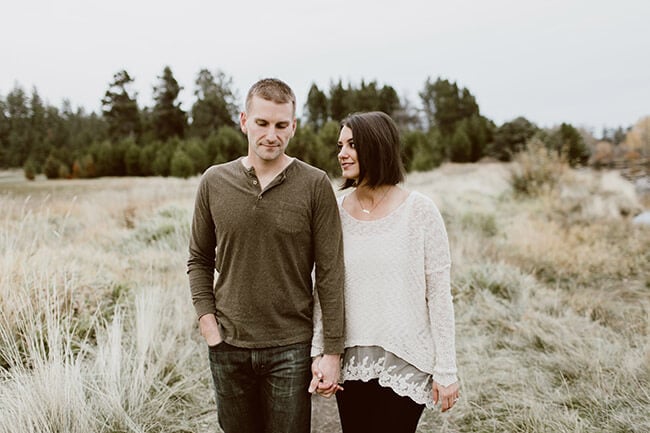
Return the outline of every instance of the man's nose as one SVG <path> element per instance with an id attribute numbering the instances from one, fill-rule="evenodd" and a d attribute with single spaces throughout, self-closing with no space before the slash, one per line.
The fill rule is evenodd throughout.
<path id="1" fill-rule="evenodd" d="M 277 132 L 275 128 L 269 128 L 269 129 L 266 136 L 267 140 L 271 142 L 275 142 L 277 138 Z"/>

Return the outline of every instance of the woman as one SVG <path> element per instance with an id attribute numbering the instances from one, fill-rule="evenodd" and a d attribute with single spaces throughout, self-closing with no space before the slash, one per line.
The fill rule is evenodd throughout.
<path id="1" fill-rule="evenodd" d="M 448 240 L 443 220 L 435 204 L 423 194 L 408 191 L 398 186 L 404 178 L 398 129 L 390 117 L 382 112 L 354 113 L 342 121 L 338 145 L 338 157 L 344 181 L 341 189 L 355 188 L 338 199 L 344 236 L 346 332 L 341 374 L 342 386 L 320 382 L 317 392 L 327 397 L 337 391 L 336 395 L 343 433 L 375 431 L 414 432 L 425 406 L 432 407 L 440 401 L 443 412 L 453 407 L 460 395 L 456 374 L 453 303 L 450 288 L 450 257 Z M 322 333 L 316 307 L 312 368 L 315 383 L 322 376 L 319 367 Z"/>

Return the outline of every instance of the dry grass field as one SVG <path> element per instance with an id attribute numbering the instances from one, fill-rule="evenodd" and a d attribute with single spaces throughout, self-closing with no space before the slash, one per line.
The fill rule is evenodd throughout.
<path id="1" fill-rule="evenodd" d="M 515 195 L 510 180 L 512 165 L 486 163 L 470 165 L 445 165 L 432 172 L 410 174 L 405 186 L 431 196 L 440 207 L 448 227 L 454 263 L 452 279 L 457 321 L 457 346 L 462 399 L 448 414 L 426 409 L 420 424 L 420 432 L 650 432 L 650 227 L 635 226 L 629 221 L 643 207 L 633 188 L 615 173 L 562 170 L 555 182 L 531 195 Z M 197 179 L 131 178 L 25 182 L 17 173 L 2 173 L 0 187 L 0 433 L 8 432 L 211 432 L 218 431 L 205 349 L 198 335 L 185 272 L 188 232 Z M 314 407 L 314 432 L 340 432 L 334 401 L 317 398 Z"/>

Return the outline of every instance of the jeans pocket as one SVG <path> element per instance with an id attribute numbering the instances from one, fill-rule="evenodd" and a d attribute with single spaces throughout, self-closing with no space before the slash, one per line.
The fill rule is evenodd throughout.
<path id="1" fill-rule="evenodd" d="M 227 345 L 223 339 L 222 341 L 215 345 L 207 345 L 209 358 L 211 362 L 216 362 L 216 359 L 217 353 L 221 351 Z"/>
<path id="2" fill-rule="evenodd" d="M 217 349 L 218 348 L 224 344 L 225 344 L 225 341 L 223 340 L 221 341 L 215 345 L 208 345 L 208 348 L 211 350 Z"/>

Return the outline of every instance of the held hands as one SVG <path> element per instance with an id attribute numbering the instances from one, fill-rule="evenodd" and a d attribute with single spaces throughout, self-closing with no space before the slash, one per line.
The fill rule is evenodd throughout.
<path id="1" fill-rule="evenodd" d="M 312 363 L 312 374 L 313 376 L 310 384 L 308 390 L 311 394 L 315 392 L 324 397 L 329 398 L 337 391 L 343 389 L 338 383 L 340 375 L 340 355 L 338 354 L 333 355 L 329 354 L 315 357 Z"/>
<path id="2" fill-rule="evenodd" d="M 434 404 L 437 404 L 439 400 L 441 403 L 441 407 L 442 413 L 452 408 L 459 399 L 459 387 L 458 382 L 455 382 L 446 387 L 439 384 L 435 381 L 433 381 L 432 388 L 433 400 Z"/>
<path id="3" fill-rule="evenodd" d="M 199 318 L 199 329 L 201 334 L 204 338 L 208 346 L 215 346 L 222 342 L 216 318 L 214 314 L 205 314 Z"/>

